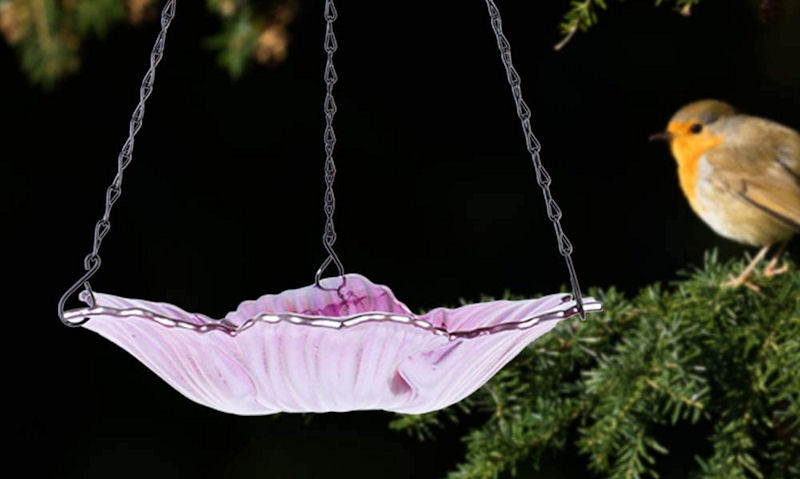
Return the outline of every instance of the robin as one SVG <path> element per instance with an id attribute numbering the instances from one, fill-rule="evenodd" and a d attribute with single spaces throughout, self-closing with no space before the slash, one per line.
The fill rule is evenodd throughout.
<path id="1" fill-rule="evenodd" d="M 788 265 L 779 268 L 778 264 L 792 235 L 800 231 L 800 135 L 795 130 L 769 120 L 737 113 L 731 105 L 717 100 L 702 100 L 683 106 L 669 121 L 666 131 L 652 135 L 650 139 L 668 141 L 672 154 L 677 161 L 680 186 L 694 212 L 717 233 L 731 240 L 762 248 L 739 276 L 724 284 L 735 288 L 744 285 L 757 291 L 757 287 L 747 280 L 772 245 L 779 244 L 777 251 L 763 272 L 766 277 L 782 274 L 788 269 Z"/>

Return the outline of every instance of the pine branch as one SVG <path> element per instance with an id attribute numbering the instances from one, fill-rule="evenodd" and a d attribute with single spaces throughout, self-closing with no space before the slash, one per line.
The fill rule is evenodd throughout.
<path id="1" fill-rule="evenodd" d="M 33 83 L 49 88 L 65 77 L 77 71 L 80 65 L 81 45 L 91 38 L 102 38 L 114 27 L 126 22 L 136 26 L 148 23 L 157 25 L 162 2 L 157 0 L 0 0 L 0 33 L 17 51 L 22 69 Z M 288 27 L 295 19 L 298 0 L 272 0 L 268 2 L 257 2 L 249 0 L 206 0 L 206 9 L 220 17 L 221 32 L 207 40 L 206 44 L 218 53 L 219 64 L 234 77 L 239 77 L 252 63 L 271 64 L 282 62 L 288 54 L 289 36 Z M 143 56 L 148 51 L 144 45 Z"/>
<path id="2" fill-rule="evenodd" d="M 579 30 L 585 32 L 598 22 L 598 14 L 600 10 L 607 10 L 608 7 L 607 0 L 571 0 L 569 9 L 565 14 L 559 27 L 559 29 L 564 36 L 560 42 L 554 46 L 555 50 L 560 50 L 568 43 Z M 684 16 L 689 16 L 694 5 L 698 4 L 700 0 L 655 0 L 656 7 L 669 3 L 673 4 L 673 10 L 680 12 Z"/>
<path id="3" fill-rule="evenodd" d="M 0 33 L 18 52 L 22 69 L 34 83 L 49 87 L 80 68 L 80 45 L 92 38 L 101 38 L 112 28 L 124 22 L 134 25 L 157 23 L 158 11 L 163 3 L 157 0 L 0 0 Z M 282 62 L 287 57 L 290 38 L 288 27 L 295 20 L 300 0 L 205 0 L 207 10 L 219 16 L 221 21 L 220 32 L 208 38 L 205 44 L 217 52 L 219 64 L 234 78 L 240 77 L 252 64 L 273 64 Z M 608 0 L 571 0 L 570 6 L 558 27 L 564 38 L 554 47 L 559 51 L 580 31 L 585 32 L 598 22 L 599 12 L 608 8 Z M 783 11 L 782 0 L 760 0 L 758 12 L 760 19 L 766 23 L 777 22 Z M 690 15 L 692 7 L 701 0 L 654 0 L 656 6 L 667 4 L 685 16 Z"/>
<path id="4" fill-rule="evenodd" d="M 466 459 L 448 476 L 452 479 L 481 479 L 513 476 L 521 466 L 538 468 L 543 454 L 575 447 L 586 460 L 585 468 L 596 477 L 623 479 L 657 477 L 660 468 L 669 463 L 670 428 L 688 424 L 695 431 L 704 431 L 710 453 L 696 457 L 695 475 L 704 478 L 771 478 L 800 477 L 800 280 L 800 272 L 794 264 L 788 274 L 770 279 L 758 278 L 763 293 L 719 288 L 728 275 L 744 268 L 743 260 L 720 264 L 715 254 L 708 254 L 703 268 L 689 273 L 668 288 L 652 285 L 630 300 L 614 290 L 590 292 L 603 300 L 607 311 L 582 322 L 566 322 L 528 348 L 484 387 L 461 403 L 475 414 L 483 414 L 484 423 L 466 434 Z M 391 427 L 427 437 L 453 421 L 458 411 L 453 408 L 423 416 L 400 416 Z"/>

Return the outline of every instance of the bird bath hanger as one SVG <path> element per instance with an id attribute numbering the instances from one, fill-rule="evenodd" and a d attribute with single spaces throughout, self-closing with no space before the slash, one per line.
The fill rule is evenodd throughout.
<path id="1" fill-rule="evenodd" d="M 325 0 L 325 86 L 325 224 L 323 243 L 327 256 L 316 273 L 313 285 L 243 302 L 223 319 L 215 319 L 170 305 L 93 292 L 89 282 L 100 267 L 99 245 L 110 230 L 110 212 L 121 193 L 122 174 L 131 162 L 135 136 L 142 124 L 145 102 L 152 92 L 155 70 L 163 56 L 166 33 L 175 14 L 176 0 L 168 0 L 161 14 L 161 28 L 151 54 L 151 62 L 140 89 L 140 99 L 130 122 L 129 135 L 117 159 L 118 171 L 106 193 L 105 212 L 95 227 L 93 249 L 84 259 L 85 274 L 66 291 L 58 303 L 58 315 L 65 325 L 90 329 L 122 347 L 190 400 L 221 411 L 245 416 L 283 412 L 319 412 L 379 409 L 404 413 L 426 413 L 454 404 L 478 389 L 528 345 L 568 317 L 601 310 L 603 305 L 591 298 L 582 298 L 571 258 L 572 246 L 560 226 L 561 212 L 548 189 L 551 181 L 539 158 L 540 146 L 530 127 L 530 110 L 521 96 L 520 78 L 514 67 L 495 0 L 485 0 L 535 170 L 557 238 L 559 251 L 566 261 L 573 294 L 555 294 L 532 300 L 482 302 L 454 309 L 440 308 L 416 316 L 387 289 L 358 274 L 347 274 L 334 250 L 336 235 L 333 219 L 335 204 L 333 186 L 336 170 L 333 155 L 336 139 L 332 123 L 337 107 L 332 94 L 337 78 L 332 59 L 337 47 L 333 26 L 337 14 L 332 0 Z M 66 301 L 83 287 L 78 297 L 88 306 L 66 311 Z M 330 265 L 337 267 L 337 277 L 321 278 Z"/>

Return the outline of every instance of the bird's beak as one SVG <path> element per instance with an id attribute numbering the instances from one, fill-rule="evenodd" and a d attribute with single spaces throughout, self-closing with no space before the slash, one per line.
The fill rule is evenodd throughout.
<path id="1" fill-rule="evenodd" d="M 672 133 L 671 133 L 667 131 L 663 131 L 665 132 L 661 132 L 653 134 L 649 136 L 649 141 L 670 141 L 673 137 Z"/>

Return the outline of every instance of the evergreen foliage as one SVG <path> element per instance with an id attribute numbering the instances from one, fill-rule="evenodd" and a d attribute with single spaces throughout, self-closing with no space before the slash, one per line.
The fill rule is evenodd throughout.
<path id="1" fill-rule="evenodd" d="M 136 25 L 147 23 L 158 24 L 159 15 L 164 2 L 160 0 L 0 0 L 0 33 L 17 51 L 22 68 L 33 83 L 48 87 L 77 70 L 80 65 L 80 47 L 87 39 L 102 38 L 113 27 L 124 22 Z M 265 64 L 280 62 L 286 57 L 289 40 L 287 26 L 294 21 L 298 0 L 206 0 L 206 8 L 220 18 L 220 32 L 205 43 L 217 53 L 219 62 L 232 76 L 237 77 L 254 61 Z"/>
<path id="2" fill-rule="evenodd" d="M 608 0 L 571 0 L 570 7 L 559 26 L 560 30 L 565 36 L 555 47 L 558 50 L 568 43 L 577 31 L 586 31 L 591 27 L 598 22 L 598 11 L 608 9 Z M 691 9 L 694 5 L 698 4 L 700 0 L 655 0 L 656 7 L 666 4 L 672 4 L 675 10 L 686 16 L 691 15 Z M 621 2 L 625 0 L 617 0 Z"/>
<path id="3" fill-rule="evenodd" d="M 135 26 L 147 22 L 157 23 L 158 14 L 164 2 L 160 0 L 0 0 L 0 33 L 18 52 L 22 68 L 34 84 L 51 86 L 80 67 L 80 45 L 90 38 L 101 38 L 113 27 L 125 21 Z M 301 0 L 205 0 L 207 10 L 220 17 L 220 31 L 207 40 L 206 45 L 217 52 L 219 64 L 234 77 L 238 77 L 254 62 L 265 64 L 280 62 L 286 57 L 289 41 L 288 27 L 294 20 Z M 559 29 L 565 36 L 556 48 L 562 48 L 577 31 L 586 31 L 598 21 L 598 12 L 607 8 L 607 0 L 570 0 Z M 654 0 L 656 5 L 669 4 L 686 16 L 699 0 Z M 759 14 L 764 18 L 772 18 L 778 15 L 780 0 L 759 0 L 763 3 Z M 307 2 L 308 8 L 322 8 L 321 4 Z"/>
<path id="4" fill-rule="evenodd" d="M 429 439 L 437 428 L 470 414 L 469 421 L 481 420 L 465 437 L 466 459 L 450 473 L 449 479 L 483 479 L 514 476 L 519 468 L 538 469 L 544 455 L 564 454 L 566 448 L 575 448 L 586 462 L 583 466 L 595 477 L 622 479 L 653 477 L 670 470 L 670 451 L 667 445 L 701 441 L 708 447 L 698 449 L 688 467 L 693 478 L 762 478 L 783 479 L 800 477 L 800 272 L 794 264 L 788 274 L 768 279 L 758 278 L 761 294 L 743 288 L 735 290 L 718 287 L 729 275 L 744 268 L 740 260 L 721 265 L 715 253 L 706 256 L 705 265 L 669 287 L 653 284 L 630 300 L 614 289 L 590 291 L 604 302 L 606 312 L 590 315 L 585 322 L 568 321 L 531 345 L 483 388 L 455 407 L 427 415 L 399 416 L 390 426 Z"/>

